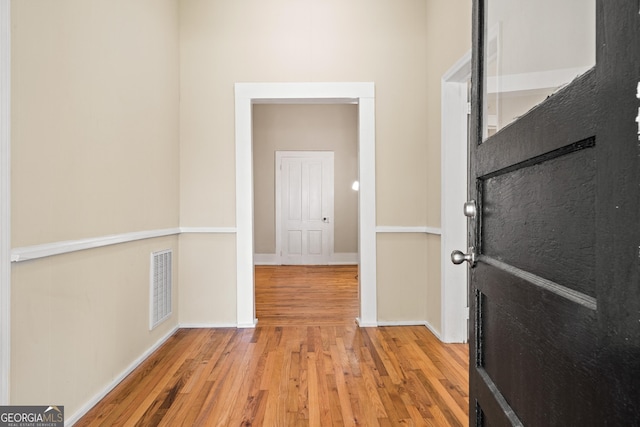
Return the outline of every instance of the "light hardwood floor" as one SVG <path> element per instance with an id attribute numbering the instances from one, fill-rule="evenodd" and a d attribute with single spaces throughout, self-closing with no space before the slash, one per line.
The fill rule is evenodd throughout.
<path id="1" fill-rule="evenodd" d="M 358 311 L 356 267 L 343 267 L 256 267 L 256 310 L 259 323 L 255 329 L 181 329 L 76 424 L 80 426 L 112 426 L 116 425 L 163 426 L 393 426 L 397 425 L 464 426 L 468 424 L 468 347 L 464 345 L 443 345 L 424 326 L 358 328 L 354 321 Z"/>
<path id="2" fill-rule="evenodd" d="M 256 314 L 260 326 L 347 325 L 354 323 L 359 311 L 357 270 L 357 266 L 258 266 L 255 270 L 256 296 Z"/>

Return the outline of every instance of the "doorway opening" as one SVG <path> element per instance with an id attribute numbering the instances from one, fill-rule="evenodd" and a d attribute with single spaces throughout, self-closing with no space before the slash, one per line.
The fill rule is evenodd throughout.
<path id="1" fill-rule="evenodd" d="M 442 174 L 441 225 L 442 229 L 441 246 L 441 304 L 442 308 L 441 329 L 441 339 L 447 343 L 459 343 L 468 341 L 468 307 L 467 294 L 468 270 L 452 264 L 450 256 L 451 252 L 467 246 L 467 220 L 463 213 L 463 206 L 467 199 L 467 191 L 468 173 L 467 169 L 468 121 L 469 105 L 468 101 L 469 81 L 471 74 L 471 51 L 464 56 L 458 60 L 443 77 L 441 87 L 442 113 L 441 170 L 447 172 Z"/>
<path id="2" fill-rule="evenodd" d="M 302 323 L 313 322 L 323 324 L 330 321 L 337 322 L 351 314 L 348 324 L 358 317 L 358 286 L 357 275 L 358 253 L 358 193 L 352 189 L 353 182 L 358 180 L 358 106 L 354 104 L 319 104 L 253 104 L 254 244 L 256 314 L 260 325 L 294 319 Z M 324 313 L 326 319 L 322 319 L 312 313 Z"/>
<path id="3" fill-rule="evenodd" d="M 353 182 L 358 180 L 358 104 L 259 104 L 253 106 L 254 239 L 255 265 L 321 265 L 358 264 L 358 192 L 353 190 Z"/>
<path id="4" fill-rule="evenodd" d="M 255 104 L 355 104 L 358 108 L 358 177 L 360 184 L 358 195 L 358 246 L 359 262 L 358 281 L 359 315 L 356 319 L 360 326 L 377 326 L 376 275 L 375 164 L 375 100 L 373 83 L 236 83 L 235 88 L 236 136 L 236 216 L 237 238 L 237 327 L 252 327 L 256 326 L 255 305 L 254 239 L 253 137 L 252 109 Z"/>

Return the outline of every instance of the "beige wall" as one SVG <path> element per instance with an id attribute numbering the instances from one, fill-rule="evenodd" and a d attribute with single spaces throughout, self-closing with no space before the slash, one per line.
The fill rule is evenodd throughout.
<path id="1" fill-rule="evenodd" d="M 378 322 L 407 322 L 419 320 L 425 320 L 427 313 L 427 288 L 424 283 L 428 273 L 427 256 L 428 256 L 427 239 L 423 235 L 416 233 L 385 233 L 377 236 L 378 250 L 378 258 L 377 269 L 378 281 L 384 283 L 386 286 L 379 286 L 377 291 L 378 305 Z M 393 263 L 386 262 L 391 259 Z"/>
<path id="2" fill-rule="evenodd" d="M 177 6 L 174 0 L 152 1 L 64 0 L 55 2 L 29 0 L 12 2 L 12 246 L 16 247 L 118 233 L 174 227 L 178 222 L 178 124 Z"/>
<path id="3" fill-rule="evenodd" d="M 227 267 L 236 265 L 236 237 L 234 233 L 216 235 L 214 239 L 205 234 L 185 234 L 180 236 L 180 321 L 180 325 L 217 326 L 231 326 L 236 325 L 236 274 L 235 269 Z"/>
<path id="4" fill-rule="evenodd" d="M 12 248 L 121 233 L 177 227 L 179 216 L 178 6 L 176 0 L 65 0 L 49 1 L 23 0 L 12 2 Z M 62 403 L 69 418 L 177 324 L 178 288 L 174 286 L 174 316 L 149 333 L 149 270 L 151 251 L 174 248 L 174 278 L 178 277 L 178 237 L 152 239 L 12 264 L 11 404 Z"/>
<path id="5" fill-rule="evenodd" d="M 254 176 L 254 252 L 264 254 L 274 254 L 276 246 L 275 239 L 275 151 L 334 151 L 334 252 L 339 253 L 358 253 L 357 235 L 358 219 L 358 193 L 351 189 L 353 181 L 358 179 L 357 127 L 358 119 L 358 105 L 302 105 L 258 104 L 253 107 L 253 154 Z"/>

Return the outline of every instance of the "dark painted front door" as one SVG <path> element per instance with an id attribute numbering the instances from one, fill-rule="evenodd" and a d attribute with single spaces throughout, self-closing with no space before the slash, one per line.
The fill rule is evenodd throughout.
<path id="1" fill-rule="evenodd" d="M 625 426 L 640 425 L 640 145 L 637 118 L 640 114 L 640 6 L 638 0 L 595 0 L 595 67 L 489 138 L 482 135 L 487 114 L 483 102 L 486 82 L 483 75 L 490 53 L 483 45 L 490 42 L 485 20 L 489 0 L 474 0 L 473 105 L 470 156 L 470 197 L 478 202 L 477 215 L 470 222 L 470 245 L 475 247 L 477 262 L 471 270 L 470 307 L 473 326 L 470 341 L 470 425 L 503 426 Z"/>

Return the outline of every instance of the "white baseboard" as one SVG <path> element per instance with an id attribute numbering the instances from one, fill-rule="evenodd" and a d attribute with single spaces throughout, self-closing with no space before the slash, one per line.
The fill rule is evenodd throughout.
<path id="1" fill-rule="evenodd" d="M 423 326 L 425 325 L 425 321 L 415 320 L 406 320 L 404 321 L 378 321 L 378 326 L 384 327 L 385 326 Z"/>
<path id="2" fill-rule="evenodd" d="M 207 328 L 214 329 L 233 328 L 237 328 L 237 323 L 181 323 L 179 326 L 180 329 L 200 329 Z"/>
<path id="3" fill-rule="evenodd" d="M 436 330 L 428 321 L 426 321 L 422 324 L 428 329 L 442 342 L 444 342 L 442 338 L 441 333 Z"/>
<path id="4" fill-rule="evenodd" d="M 355 265 L 359 263 L 359 253 L 333 253 L 329 265 Z M 275 253 L 271 254 L 259 253 L 261 254 L 256 253 L 254 256 L 254 265 L 280 265 L 280 259 Z"/>
<path id="5" fill-rule="evenodd" d="M 179 229 L 181 234 L 233 234 L 237 232 L 237 227 L 180 227 Z"/>
<path id="6" fill-rule="evenodd" d="M 363 322 L 359 317 L 355 319 L 356 322 L 359 327 L 378 327 L 380 323 L 376 322 Z"/>
<path id="7" fill-rule="evenodd" d="M 72 415 L 70 417 L 66 417 L 65 424 L 67 426 L 72 426 L 83 416 L 99 402 L 133 371 L 138 367 L 173 335 L 180 327 L 177 325 L 133 362 L 119 375 L 100 392 L 93 397 L 88 402 Z"/>
<path id="8" fill-rule="evenodd" d="M 247 329 L 254 328 L 256 327 L 258 323 L 258 319 L 254 319 L 253 323 L 248 323 L 238 324 L 235 326 L 239 329 Z"/>

